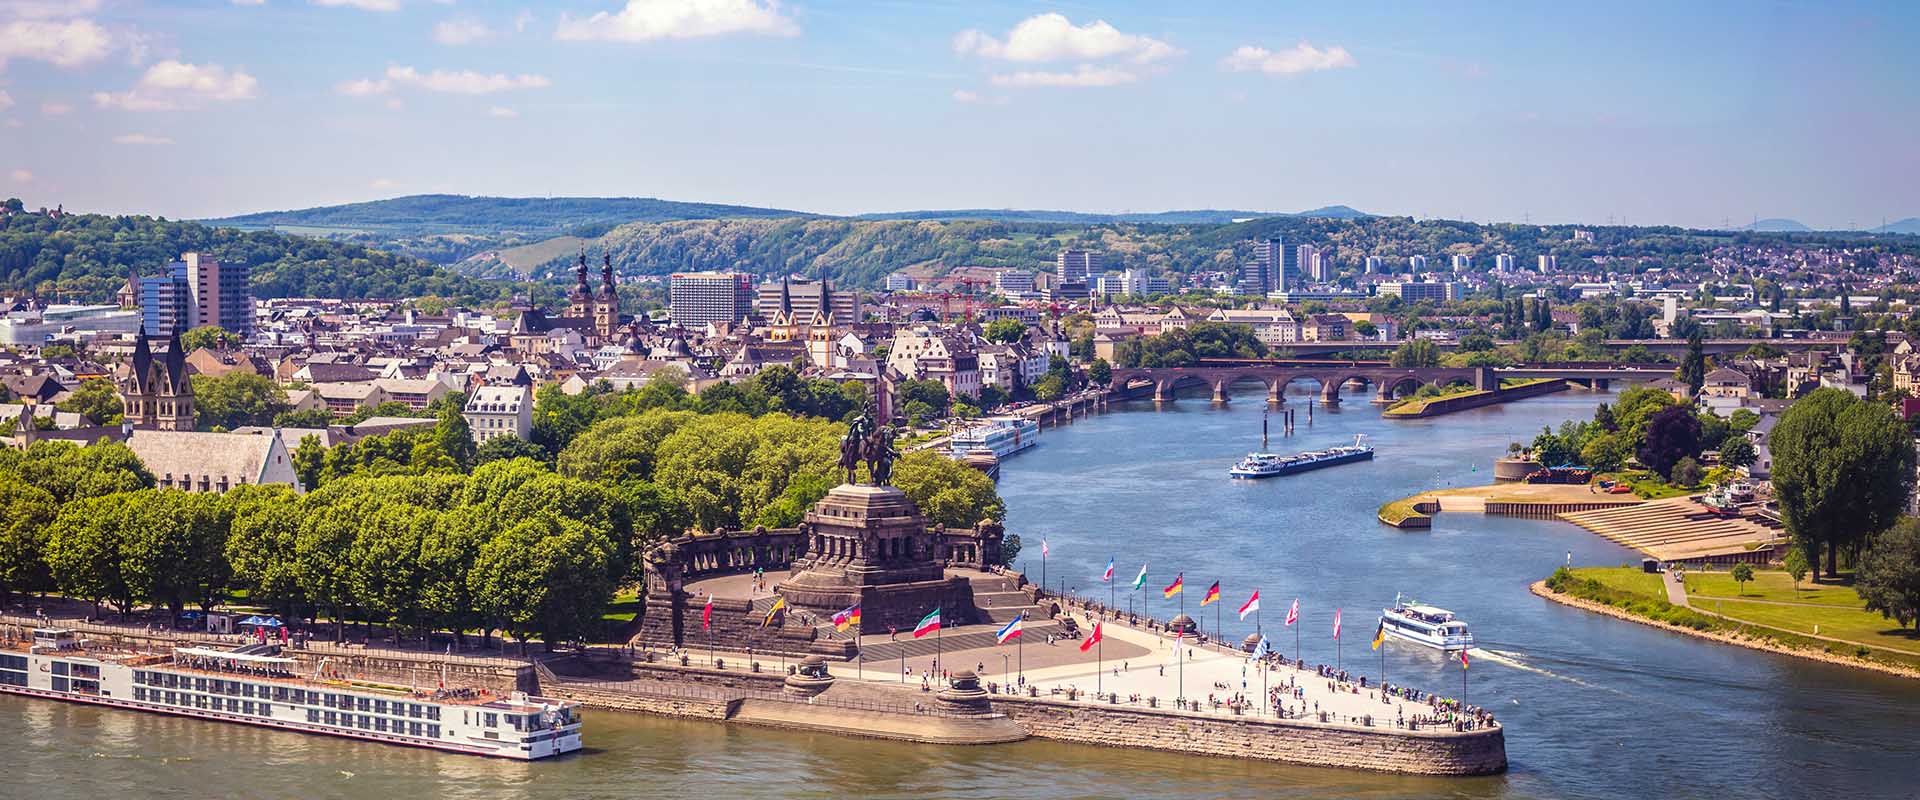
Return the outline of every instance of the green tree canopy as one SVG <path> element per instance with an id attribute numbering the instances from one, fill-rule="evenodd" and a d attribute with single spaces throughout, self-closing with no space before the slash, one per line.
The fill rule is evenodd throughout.
<path id="1" fill-rule="evenodd" d="M 1838 549 L 1859 543 L 1868 533 L 1887 529 L 1897 518 L 1913 485 L 1915 456 L 1912 440 L 1905 427 L 1886 405 L 1864 401 L 1841 389 L 1821 387 L 1790 405 L 1769 435 L 1772 480 L 1787 529 L 1816 563 L 1821 547 L 1826 547 L 1828 575 L 1837 575 Z"/>

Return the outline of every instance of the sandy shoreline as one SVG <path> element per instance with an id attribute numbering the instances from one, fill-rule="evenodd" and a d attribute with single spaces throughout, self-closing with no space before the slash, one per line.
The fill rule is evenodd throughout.
<path id="1" fill-rule="evenodd" d="M 1912 668 L 1871 661 L 1852 656 L 1827 652 L 1823 650 L 1791 647 L 1771 640 L 1762 640 L 1737 634 L 1718 631 L 1701 631 L 1679 626 L 1670 625 L 1632 614 L 1619 608 L 1573 596 L 1554 592 L 1546 588 L 1545 580 L 1530 583 L 1529 589 L 1533 594 L 1554 602 L 1613 617 L 1654 627 L 1667 631 L 1742 647 L 1842 666 L 1879 672 L 1905 678 L 1920 678 L 1920 671 Z"/>

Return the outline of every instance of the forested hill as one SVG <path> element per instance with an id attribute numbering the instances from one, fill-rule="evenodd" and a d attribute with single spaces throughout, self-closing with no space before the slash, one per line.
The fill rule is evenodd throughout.
<path id="1" fill-rule="evenodd" d="M 281 227 L 334 229 L 346 234 L 358 231 L 382 231 L 400 234 L 451 233 L 508 234 L 549 234 L 572 233 L 598 226 L 600 230 L 628 222 L 654 222 L 691 219 L 809 217 L 802 211 L 642 198 L 559 197 L 555 198 L 515 198 L 437 194 L 396 197 L 391 199 L 287 211 L 264 212 L 211 220 L 207 224 L 240 227 Z"/>
<path id="2" fill-rule="evenodd" d="M 1696 265 L 1718 246 L 1766 242 L 1797 246 L 1860 245 L 1865 235 L 1760 233 L 1653 227 L 1492 224 L 1386 217 L 1332 218 L 1282 215 L 1229 224 L 1071 224 L 985 221 L 854 220 L 838 218 L 763 220 L 700 220 L 622 225 L 594 239 L 569 240 L 565 248 L 535 246 L 500 251 L 469 260 L 461 268 L 482 275 L 530 274 L 545 278 L 564 268 L 578 248 L 610 254 L 623 273 L 654 274 L 709 269 L 830 276 L 846 284 L 874 287 L 890 272 L 910 267 L 982 266 L 1045 269 L 1061 247 L 1084 247 L 1104 252 L 1109 268 L 1144 267 L 1171 273 L 1230 271 L 1253 256 L 1252 241 L 1274 235 L 1332 250 L 1338 269 L 1357 272 L 1369 254 L 1387 258 L 1390 271 L 1405 271 L 1407 255 L 1424 254 L 1437 269 L 1451 253 L 1472 255 L 1476 270 L 1490 267 L 1493 254 L 1510 253 L 1525 264 L 1541 254 L 1555 254 L 1568 267 L 1595 256 L 1647 260 L 1642 268 Z M 1872 238 L 1874 247 L 1920 248 L 1920 240 Z M 1593 232 L 1592 240 L 1573 238 L 1576 227 Z"/>
<path id="3" fill-rule="evenodd" d="M 264 231 L 244 231 L 152 217 L 69 214 L 58 217 L 20 213 L 0 217 L 0 291 L 35 292 L 45 299 L 78 302 L 107 302 L 125 283 L 131 270 L 154 276 L 185 251 L 208 252 L 223 261 L 251 264 L 255 295 L 261 297 L 310 296 L 352 299 L 436 295 L 476 303 L 505 298 L 512 287 L 463 275 L 420 260 L 356 244 Z"/>

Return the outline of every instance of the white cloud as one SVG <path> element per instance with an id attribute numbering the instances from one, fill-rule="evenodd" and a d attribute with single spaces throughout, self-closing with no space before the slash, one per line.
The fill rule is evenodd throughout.
<path id="1" fill-rule="evenodd" d="M 175 143 L 173 139 L 162 136 L 155 136 L 142 133 L 132 133 L 115 136 L 112 140 L 116 143 L 124 145 L 170 145 Z"/>
<path id="2" fill-rule="evenodd" d="M 15 103 L 8 92 L 4 90 L 0 90 L 0 112 L 12 107 Z"/>
<path id="3" fill-rule="evenodd" d="M 0 0 L 0 16 L 18 19 L 39 19 L 73 17 L 92 13 L 100 8 L 102 0 Z"/>
<path id="4" fill-rule="evenodd" d="M 518 112 L 510 108 L 498 106 L 494 106 L 487 111 L 488 115 L 497 118 L 516 118 L 519 116 Z"/>
<path id="5" fill-rule="evenodd" d="M 464 18 L 457 18 L 440 21 L 434 28 L 433 37 L 435 41 L 443 45 L 456 46 L 480 42 L 493 38 L 495 34 L 489 27 L 480 21 Z"/>
<path id="6" fill-rule="evenodd" d="M 1335 46 L 1322 50 L 1303 40 L 1292 48 L 1274 52 L 1252 45 L 1239 47 L 1221 61 L 1221 67 L 1233 71 L 1257 71 L 1269 74 L 1289 75 L 1357 66 L 1357 62 L 1344 47 Z"/>
<path id="7" fill-rule="evenodd" d="M 357 79 L 340 83 L 335 86 L 336 93 L 348 96 L 369 96 L 386 93 L 391 90 L 391 83 L 385 80 Z"/>
<path id="8" fill-rule="evenodd" d="M 1182 51 L 1165 42 L 1145 36 L 1123 33 L 1102 19 L 1076 27 L 1066 16 L 1056 13 L 1047 13 L 1031 17 L 1014 26 L 1003 41 L 979 30 L 969 29 L 954 36 L 953 47 L 958 54 L 1018 62 L 1089 61 L 1120 58 L 1143 64 L 1159 61 L 1180 55 Z"/>
<path id="9" fill-rule="evenodd" d="M 327 7 L 340 7 L 353 8 L 370 11 L 390 12 L 398 10 L 400 6 L 399 0 L 310 0 L 311 4 Z"/>
<path id="10" fill-rule="evenodd" d="M 599 12 L 581 20 L 562 13 L 554 38 L 562 40 L 600 40 L 630 42 L 644 42 L 665 39 L 683 39 L 736 34 L 794 36 L 800 33 L 799 24 L 783 13 L 779 0 L 629 0 L 618 13 Z"/>
<path id="11" fill-rule="evenodd" d="M 1133 83 L 1140 79 L 1140 74 L 1118 67 L 1083 64 L 1070 72 L 1025 71 L 1009 74 L 996 74 L 991 77 L 991 81 L 995 86 L 1022 88 L 1043 87 L 1078 88 L 1115 86 Z"/>
<path id="12" fill-rule="evenodd" d="M 72 105 L 65 102 L 48 100 L 50 101 L 43 101 L 40 107 L 41 114 L 48 116 L 62 116 L 70 113 L 75 109 Z"/>
<path id="13" fill-rule="evenodd" d="M 33 173 L 25 169 L 15 169 L 9 174 L 14 183 L 23 185 L 32 183 L 35 177 Z"/>
<path id="14" fill-rule="evenodd" d="M 15 19 L 0 26 L 0 68 L 13 58 L 44 61 L 61 67 L 75 67 L 99 61 L 107 56 L 113 45 L 113 37 L 107 30 L 88 19 L 57 21 L 38 19 Z"/>
<path id="15" fill-rule="evenodd" d="M 257 96 L 258 82 L 254 77 L 240 70 L 230 70 L 218 64 L 199 65 L 169 60 L 153 64 L 130 91 L 117 93 L 98 92 L 93 95 L 94 104 L 102 108 L 119 108 L 130 111 L 157 111 L 196 108 L 208 101 L 230 101 L 251 99 Z"/>
<path id="16" fill-rule="evenodd" d="M 396 182 L 387 178 L 377 178 L 369 182 L 369 187 L 376 190 L 389 189 L 398 186 Z"/>
<path id="17" fill-rule="evenodd" d="M 523 9 L 519 13 L 515 18 L 514 23 L 514 28 L 517 33 L 522 33 L 535 18 L 531 11 Z"/>

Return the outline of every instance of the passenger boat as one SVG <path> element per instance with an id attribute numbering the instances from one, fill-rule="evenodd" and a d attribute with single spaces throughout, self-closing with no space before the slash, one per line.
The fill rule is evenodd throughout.
<path id="1" fill-rule="evenodd" d="M 1380 619 L 1383 632 L 1389 636 L 1448 651 L 1468 649 L 1473 646 L 1474 640 L 1466 623 L 1456 619 L 1451 611 L 1397 598 L 1394 608 L 1384 609 Z"/>
<path id="2" fill-rule="evenodd" d="M 581 749 L 581 723 L 574 703 L 516 693 L 501 698 L 483 690 L 442 688 L 426 691 L 328 677 L 325 661 L 307 677 L 299 676 L 299 660 L 280 656 L 278 646 L 261 644 L 230 650 L 179 646 L 164 654 L 98 647 L 65 628 L 37 628 L 28 639 L 10 628 L 0 639 L 0 692 L 158 713 L 519 760 L 537 760 Z"/>
<path id="3" fill-rule="evenodd" d="M 1258 479 L 1301 472 L 1358 461 L 1371 460 L 1374 454 L 1372 447 L 1365 443 L 1365 434 L 1357 434 L 1353 445 L 1335 447 L 1325 450 L 1308 452 L 1295 455 L 1285 455 L 1262 452 L 1250 453 L 1228 471 L 1232 478 Z"/>
<path id="4" fill-rule="evenodd" d="M 999 459 L 1035 446 L 1039 435 L 1039 427 L 1034 421 L 1023 417 L 996 417 L 984 421 L 952 435 L 949 441 L 951 454 L 956 458 L 962 458 L 971 451 L 986 450 Z"/>

